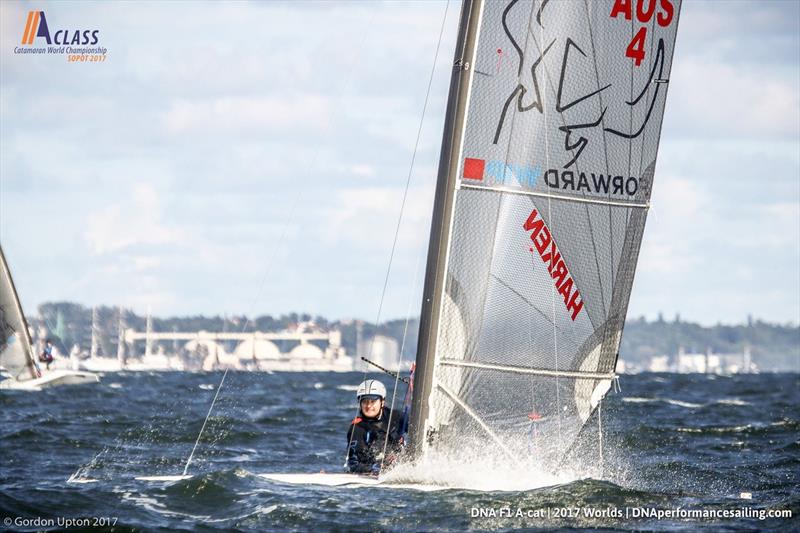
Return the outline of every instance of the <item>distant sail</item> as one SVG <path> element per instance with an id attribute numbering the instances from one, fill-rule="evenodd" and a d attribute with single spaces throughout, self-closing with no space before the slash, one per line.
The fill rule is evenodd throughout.
<path id="1" fill-rule="evenodd" d="M 0 248 L 0 367 L 4 368 L 16 381 L 23 381 L 37 378 L 38 376 L 33 358 L 33 352 L 27 326 L 11 275 L 1 247 Z"/>
<path id="2" fill-rule="evenodd" d="M 514 462 L 529 458 L 554 468 L 609 388 L 613 377 L 651 192 L 681 0 L 583 1 L 466 1 L 451 91 L 423 305 L 411 436 L 418 445 L 465 453 L 508 455 Z"/>

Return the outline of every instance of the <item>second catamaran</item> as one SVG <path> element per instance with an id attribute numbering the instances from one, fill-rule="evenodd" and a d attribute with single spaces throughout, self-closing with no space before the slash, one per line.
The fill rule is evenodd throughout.
<path id="1" fill-rule="evenodd" d="M 69 384 L 78 384 L 99 382 L 98 376 L 90 372 L 67 370 L 41 371 L 35 361 L 29 331 L 13 281 L 1 247 L 0 248 L 0 365 L 9 376 L 0 382 L 0 389 L 38 390 L 44 387 Z"/>

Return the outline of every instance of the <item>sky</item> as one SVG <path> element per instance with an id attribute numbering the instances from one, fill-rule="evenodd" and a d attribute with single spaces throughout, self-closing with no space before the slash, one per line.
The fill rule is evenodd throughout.
<path id="1" fill-rule="evenodd" d="M 333 318 L 389 319 L 418 314 L 444 113 L 460 5 L 432 0 L 411 2 L 0 2 L 0 239 L 25 309 L 30 315 L 41 302 L 70 300 L 87 305 L 120 305 L 159 316 L 307 312 Z M 800 1 L 688 1 L 682 8 L 650 210 L 628 315 L 674 318 L 707 324 L 744 322 L 748 316 L 778 323 L 800 323 Z M 49 29 L 97 29 L 107 58 L 101 63 L 69 63 L 64 56 L 17 55 L 29 10 L 45 10 Z M 405 186 L 410 174 L 409 189 L 383 303 L 381 298 Z M 432 66 L 434 74 L 413 168 L 409 174 Z M 436 62 L 440 28 L 444 28 Z"/>

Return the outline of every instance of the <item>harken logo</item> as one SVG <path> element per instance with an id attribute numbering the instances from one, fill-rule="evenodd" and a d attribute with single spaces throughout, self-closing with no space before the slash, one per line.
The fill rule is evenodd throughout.
<path id="1" fill-rule="evenodd" d="M 30 11 L 29 10 L 21 45 L 32 45 L 34 41 L 34 37 L 45 37 L 47 44 L 52 44 L 48 28 L 44 11 Z"/>

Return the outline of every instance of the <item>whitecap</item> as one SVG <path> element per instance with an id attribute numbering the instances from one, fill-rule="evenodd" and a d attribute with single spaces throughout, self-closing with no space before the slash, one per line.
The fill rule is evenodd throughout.
<path id="1" fill-rule="evenodd" d="M 631 403 L 648 403 L 658 401 L 655 399 L 650 398 L 632 397 L 625 397 L 621 400 L 624 402 Z"/>
<path id="2" fill-rule="evenodd" d="M 714 403 L 719 404 L 728 405 L 741 406 L 745 406 L 752 405 L 751 403 L 737 398 L 732 398 L 730 399 L 723 399 L 715 401 Z"/>
<path id="3" fill-rule="evenodd" d="M 712 427 L 679 428 L 678 429 L 679 432 L 692 433 L 738 433 L 754 427 L 748 424 L 746 425 L 734 426 Z"/>
<path id="4" fill-rule="evenodd" d="M 682 401 L 669 399 L 660 399 L 660 400 L 672 405 L 689 408 L 698 408 L 703 406 L 703 404 L 699 404 Z"/>
<path id="5" fill-rule="evenodd" d="M 661 402 L 682 407 L 689 408 L 698 408 L 703 406 L 703 404 L 699 404 L 666 398 L 651 398 L 631 397 L 627 397 L 622 399 L 623 402 L 634 403 L 646 403 Z"/>

